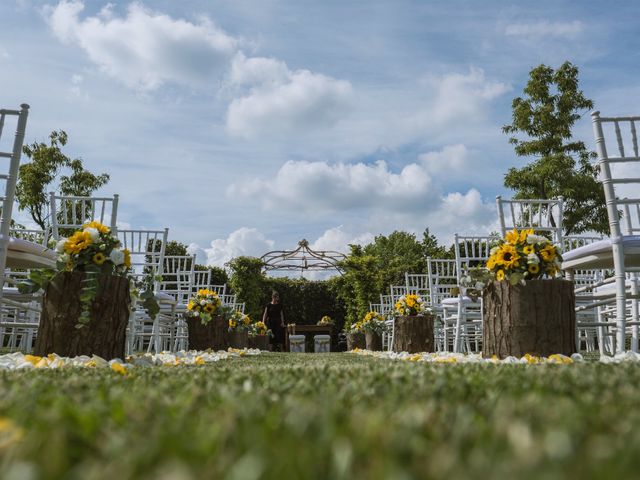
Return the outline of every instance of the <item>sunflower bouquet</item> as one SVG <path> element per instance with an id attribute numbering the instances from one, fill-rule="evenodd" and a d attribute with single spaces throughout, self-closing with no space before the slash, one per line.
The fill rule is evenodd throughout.
<path id="1" fill-rule="evenodd" d="M 249 327 L 249 335 L 252 336 L 260 335 L 264 335 L 273 336 L 272 331 L 268 328 L 264 322 L 258 321 L 259 322 L 252 323 Z"/>
<path id="2" fill-rule="evenodd" d="M 365 316 L 360 323 L 362 324 L 362 331 L 367 332 L 371 332 L 381 334 L 387 331 L 387 326 L 385 322 L 385 317 L 381 314 L 373 311 L 369 311 Z"/>
<path id="3" fill-rule="evenodd" d="M 238 311 L 234 311 L 231 315 L 228 321 L 228 329 L 230 332 L 235 331 L 239 331 L 250 330 L 251 320 L 249 316 Z"/>
<path id="4" fill-rule="evenodd" d="M 326 315 L 319 320 L 317 324 L 317 325 L 322 326 L 334 325 L 334 322 L 332 318 Z"/>
<path id="5" fill-rule="evenodd" d="M 364 332 L 363 327 L 363 323 L 362 321 L 358 321 L 354 323 L 353 323 L 346 329 L 346 333 L 362 333 Z"/>
<path id="6" fill-rule="evenodd" d="M 551 278 L 559 276 L 562 258 L 559 247 L 555 245 L 546 237 L 535 234 L 533 229 L 518 230 L 514 229 L 506 234 L 504 240 L 500 240 L 497 245 L 492 248 L 486 267 L 494 276 L 495 280 L 501 281 L 506 280 L 513 285 L 526 280 L 546 277 Z"/>
<path id="7" fill-rule="evenodd" d="M 200 289 L 197 293 L 190 298 L 187 307 L 187 311 L 186 316 L 191 317 L 200 318 L 202 324 L 207 325 L 221 306 L 221 301 L 217 293 L 217 292 L 207 289 Z"/>
<path id="8" fill-rule="evenodd" d="M 405 316 L 420 316 L 431 313 L 431 309 L 427 305 L 425 301 L 419 296 L 415 294 L 406 294 L 399 298 L 395 305 L 395 310 L 398 315 Z"/>

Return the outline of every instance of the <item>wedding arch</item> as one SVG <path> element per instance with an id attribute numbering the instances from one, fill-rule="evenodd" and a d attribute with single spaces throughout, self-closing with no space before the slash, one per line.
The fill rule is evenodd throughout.
<path id="1" fill-rule="evenodd" d="M 339 265 L 341 261 L 347 259 L 345 255 L 336 251 L 316 251 L 310 248 L 308 241 L 305 238 L 298 242 L 298 247 L 290 251 L 282 250 L 271 251 L 263 255 L 261 259 L 263 262 L 265 271 L 299 271 L 302 273 L 309 271 L 327 271 L 334 270 L 342 274 L 342 271 Z"/>

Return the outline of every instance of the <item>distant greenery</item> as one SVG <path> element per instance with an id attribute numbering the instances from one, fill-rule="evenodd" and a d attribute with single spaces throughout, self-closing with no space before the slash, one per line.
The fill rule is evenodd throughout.
<path id="1" fill-rule="evenodd" d="M 640 391 L 640 369 L 635 365 L 604 365 L 596 363 L 564 366 L 486 365 L 436 365 L 378 360 L 347 354 L 272 354 L 251 358 L 241 358 L 199 367 L 138 368 L 125 377 L 107 369 L 0 372 L 0 458 L 3 478 L 119 478 L 340 479 L 426 478 L 433 479 L 587 479 L 636 478 L 640 467 L 640 412 L 636 406 Z"/>
<path id="2" fill-rule="evenodd" d="M 16 199 L 20 210 L 27 210 L 36 224 L 44 230 L 47 225 L 47 207 L 49 200 L 49 191 L 57 189 L 62 196 L 90 196 L 99 188 L 105 185 L 109 180 L 109 175 L 105 173 L 97 175 L 85 170 L 81 159 L 72 159 L 63 153 L 62 149 L 67 143 L 68 137 L 65 131 L 61 130 L 52 132 L 49 137 L 49 144 L 38 142 L 23 146 L 23 151 L 30 161 L 22 164 L 19 169 L 19 175 L 16 187 Z M 55 183 L 59 174 L 64 171 L 68 173 L 60 176 L 57 188 Z"/>
<path id="3" fill-rule="evenodd" d="M 579 89 L 578 68 L 567 61 L 556 70 L 543 64 L 531 69 L 529 81 L 524 89 L 524 96 L 515 98 L 512 104 L 512 123 L 503 127 L 503 132 L 510 136 L 509 140 L 518 156 L 535 158 L 522 168 L 511 167 L 505 177 L 505 186 L 516 191 L 515 198 L 549 199 L 563 196 L 565 200 L 565 216 L 563 224 L 566 235 L 590 231 L 605 233 L 609 232 L 603 189 L 597 178 L 597 168 L 590 163 L 597 155 L 588 150 L 584 142 L 573 139 L 572 128 L 577 120 L 594 107 L 593 102 Z"/>

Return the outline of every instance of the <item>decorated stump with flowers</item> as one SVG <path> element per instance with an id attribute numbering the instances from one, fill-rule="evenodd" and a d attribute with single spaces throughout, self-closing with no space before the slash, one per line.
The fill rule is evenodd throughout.
<path id="1" fill-rule="evenodd" d="M 413 294 L 408 294 L 403 296 L 396 302 L 395 307 L 396 316 L 394 321 L 393 346 L 393 350 L 397 352 L 406 352 L 410 353 L 431 352 L 435 352 L 434 333 L 434 317 L 431 310 L 420 296 Z"/>
<path id="2" fill-rule="evenodd" d="M 31 271 L 29 280 L 21 285 L 21 291 L 34 291 L 40 288 L 44 290 L 43 304 L 39 327 L 34 349 L 36 355 L 43 356 L 53 353 L 63 356 L 96 355 L 106 359 L 124 358 L 126 334 L 131 302 L 130 287 L 130 274 L 131 261 L 129 252 L 121 247 L 119 240 L 112 235 L 109 228 L 97 222 L 91 222 L 69 237 L 59 241 L 56 247 L 58 256 L 56 269 Z"/>
<path id="3" fill-rule="evenodd" d="M 491 251 L 491 255 L 487 262 L 488 280 L 483 292 L 483 357 L 488 358 L 495 356 L 502 358 L 509 356 L 521 357 L 526 354 L 548 357 L 553 354 L 570 355 L 576 351 L 576 333 L 575 298 L 573 282 L 562 279 L 560 269 L 562 258 L 558 247 L 545 237 L 534 234 L 533 230 L 512 230 Z"/>
<path id="4" fill-rule="evenodd" d="M 347 343 L 347 350 L 349 351 L 357 349 L 366 349 L 366 337 L 364 332 L 363 327 L 362 321 L 359 321 L 354 324 L 346 331 Z"/>
<path id="5" fill-rule="evenodd" d="M 248 330 L 248 344 L 249 348 L 253 348 L 265 351 L 270 351 L 270 344 L 269 340 L 272 335 L 271 330 L 267 328 L 266 324 L 262 320 L 251 324 Z"/>
<path id="6" fill-rule="evenodd" d="M 248 347 L 248 335 L 251 324 L 251 320 L 249 316 L 238 311 L 235 311 L 228 320 L 228 330 L 230 347 L 240 349 Z"/>
<path id="7" fill-rule="evenodd" d="M 216 292 L 208 289 L 200 289 L 197 293 L 190 298 L 187 307 L 186 318 L 188 333 L 189 349 L 196 350 L 202 350 L 211 349 L 215 351 L 226 350 L 229 345 L 227 322 L 224 315 L 218 315 L 221 311 L 221 300 Z"/>
<path id="8" fill-rule="evenodd" d="M 365 334 L 365 344 L 367 350 L 376 351 L 382 351 L 382 334 L 387 331 L 387 327 L 384 316 L 374 311 L 369 311 L 362 320 L 362 329 Z"/>

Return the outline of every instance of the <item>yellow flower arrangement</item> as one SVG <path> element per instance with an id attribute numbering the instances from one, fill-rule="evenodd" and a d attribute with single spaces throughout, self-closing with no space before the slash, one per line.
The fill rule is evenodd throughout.
<path id="1" fill-rule="evenodd" d="M 250 331 L 252 326 L 251 324 L 251 320 L 249 316 L 239 311 L 236 311 L 231 314 L 229 321 L 229 331 L 239 330 L 238 331 L 246 330 Z"/>
<path id="2" fill-rule="evenodd" d="M 385 317 L 381 314 L 373 311 L 369 311 L 361 321 L 361 330 L 367 332 L 372 332 L 380 334 L 386 331 L 387 327 L 385 323 Z"/>
<path id="3" fill-rule="evenodd" d="M 249 335 L 253 336 L 260 335 L 267 335 L 271 336 L 272 334 L 271 330 L 267 328 L 267 325 L 263 322 L 261 320 L 250 325 L 249 330 Z"/>
<path id="4" fill-rule="evenodd" d="M 558 247 L 554 245 L 546 238 L 535 234 L 532 229 L 526 229 L 519 231 L 515 229 L 506 234 L 504 240 L 500 240 L 497 245 L 492 248 L 490 257 L 486 263 L 486 267 L 493 275 L 497 281 L 508 280 L 513 284 L 529 279 L 535 279 L 547 275 L 553 277 L 559 275 L 562 258 Z"/>
<path id="5" fill-rule="evenodd" d="M 398 315 L 408 316 L 417 315 L 424 315 L 431 312 L 426 303 L 420 296 L 414 294 L 408 294 L 399 298 L 395 305 L 395 310 Z"/>
<path id="6" fill-rule="evenodd" d="M 221 300 L 216 292 L 208 289 L 200 289 L 197 293 L 190 298 L 187 304 L 187 311 L 186 315 L 189 317 L 195 317 L 200 319 L 202 324 L 205 325 L 210 321 L 221 306 Z"/>

